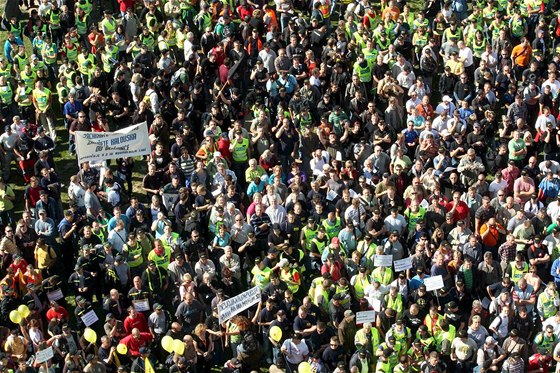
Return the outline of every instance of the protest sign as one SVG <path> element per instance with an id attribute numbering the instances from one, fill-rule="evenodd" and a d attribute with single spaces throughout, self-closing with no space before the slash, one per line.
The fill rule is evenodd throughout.
<path id="1" fill-rule="evenodd" d="M 374 266 L 377 267 L 383 266 L 384 267 L 390 267 L 392 264 L 392 259 L 393 259 L 392 255 L 374 255 Z"/>
<path id="2" fill-rule="evenodd" d="M 427 291 L 434 291 L 444 287 L 443 277 L 440 275 L 431 277 L 424 279 L 424 283 Z"/>
<path id="3" fill-rule="evenodd" d="M 147 124 L 144 122 L 113 132 L 97 132 L 75 131 L 75 140 L 77 157 L 80 164 L 86 161 L 94 162 L 102 160 L 133 157 L 150 154 L 151 150 Z"/>
<path id="4" fill-rule="evenodd" d="M 57 289 L 57 290 L 50 292 L 47 293 L 47 297 L 49 301 L 55 301 L 59 300 L 63 298 L 63 294 L 61 289 Z"/>
<path id="5" fill-rule="evenodd" d="M 222 323 L 228 320 L 232 317 L 245 310 L 255 304 L 259 302 L 261 298 L 260 289 L 258 286 L 256 286 L 232 298 L 230 298 L 219 304 L 218 305 L 219 323 Z"/>
<path id="6" fill-rule="evenodd" d="M 356 315 L 356 324 L 362 324 L 368 322 L 375 322 L 375 319 L 376 311 L 372 310 L 373 311 L 365 311 L 357 312 Z"/>
<path id="7" fill-rule="evenodd" d="M 84 324 L 88 327 L 93 324 L 99 320 L 94 310 L 91 310 L 85 314 L 81 316 L 81 318 Z"/>
<path id="8" fill-rule="evenodd" d="M 46 362 L 50 359 L 54 357 L 54 353 L 53 348 L 52 346 L 43 350 L 37 351 L 35 358 L 35 362 L 39 364 L 42 363 Z"/>
<path id="9" fill-rule="evenodd" d="M 408 257 L 406 258 L 402 258 L 404 259 L 394 261 L 394 268 L 395 272 L 399 272 L 404 271 L 408 269 L 412 268 L 412 257 Z"/>

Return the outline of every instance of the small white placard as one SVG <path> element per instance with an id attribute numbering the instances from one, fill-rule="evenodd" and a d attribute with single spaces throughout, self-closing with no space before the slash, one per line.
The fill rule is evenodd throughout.
<path id="1" fill-rule="evenodd" d="M 374 311 L 365 311 L 357 312 L 356 315 L 356 324 L 361 324 L 369 322 L 375 322 L 376 311 L 372 310 Z"/>
<path id="2" fill-rule="evenodd" d="M 370 305 L 376 312 L 380 312 L 381 310 L 381 300 L 372 297 L 368 297 L 367 300 Z"/>
<path id="3" fill-rule="evenodd" d="M 374 266 L 377 267 L 390 267 L 392 266 L 392 262 L 393 256 L 391 255 L 374 255 Z"/>
<path id="4" fill-rule="evenodd" d="M 35 362 L 39 364 L 42 363 L 46 362 L 50 359 L 54 357 L 54 353 L 53 348 L 52 346 L 43 350 L 37 351 L 35 358 Z"/>
<path id="5" fill-rule="evenodd" d="M 431 277 L 424 279 L 424 283 L 427 291 L 434 291 L 444 287 L 443 277 L 440 275 Z"/>
<path id="6" fill-rule="evenodd" d="M 93 324 L 99 320 L 94 310 L 91 310 L 82 316 L 81 317 L 82 320 L 86 326 L 87 327 L 91 326 Z"/>
<path id="7" fill-rule="evenodd" d="M 47 293 L 48 300 L 51 301 L 56 301 L 63 298 L 63 294 L 61 289 L 57 289 L 57 290 L 50 292 Z"/>
<path id="8" fill-rule="evenodd" d="M 329 191 L 328 192 L 326 198 L 328 201 L 332 201 L 337 198 L 338 194 L 335 191 L 331 190 Z"/>
<path id="9" fill-rule="evenodd" d="M 141 300 L 133 300 L 132 302 L 134 309 L 138 312 L 142 312 L 151 310 L 150 309 L 149 304 L 149 300 L 147 299 L 143 299 Z"/>
<path id="10" fill-rule="evenodd" d="M 400 272 L 412 268 L 412 257 L 408 257 L 398 260 L 394 261 L 394 268 L 395 272 Z"/>

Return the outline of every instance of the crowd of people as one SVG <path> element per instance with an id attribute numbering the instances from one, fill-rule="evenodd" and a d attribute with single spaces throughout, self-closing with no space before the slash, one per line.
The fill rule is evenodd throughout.
<path id="1" fill-rule="evenodd" d="M 2 21 L 6 37 L 0 63 L 0 221 L 0 372 L 86 373 L 225 372 L 351 373 L 550 372 L 560 369 L 560 212 L 559 113 L 560 15 L 553 0 L 428 1 L 413 11 L 406 0 L 276 1 L 98 0 L 7 0 Z M 109 132 L 145 122 L 149 131 L 150 155 L 81 163 L 62 161 L 61 155 L 77 156 L 76 131 Z M 248 308 L 227 300 L 257 288 L 262 299 Z M 223 320 L 226 304 L 231 316 Z"/>

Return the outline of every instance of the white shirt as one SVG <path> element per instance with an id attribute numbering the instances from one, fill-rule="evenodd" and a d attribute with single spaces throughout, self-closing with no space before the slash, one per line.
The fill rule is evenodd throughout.
<path id="1" fill-rule="evenodd" d="M 432 124 L 432 129 L 434 129 L 438 132 L 441 133 L 444 129 L 448 129 L 449 127 L 448 122 L 450 121 L 450 117 L 448 116 L 444 118 L 438 115 L 433 121 Z"/>
<path id="2" fill-rule="evenodd" d="M 270 218 L 272 224 L 276 223 L 280 224 L 284 223 L 287 219 L 287 214 L 286 210 L 283 206 L 279 205 L 275 206 L 277 207 L 269 206 L 265 211 L 265 212 Z"/>
<path id="3" fill-rule="evenodd" d="M 557 80 L 553 80 L 555 81 L 551 82 L 548 80 L 546 80 L 541 86 L 541 91 L 545 92 L 544 91 L 544 89 L 546 86 L 550 86 L 552 95 L 553 95 L 553 99 L 557 97 L 560 90 L 560 82 Z"/>
<path id="4" fill-rule="evenodd" d="M 270 74 L 276 71 L 274 64 L 274 62 L 277 57 L 276 53 L 271 49 L 270 49 L 268 53 L 264 48 L 258 53 L 258 58 L 263 61 L 263 65 L 267 70 L 269 74 Z"/>
<path id="5" fill-rule="evenodd" d="M 558 202 L 559 201 L 554 201 L 550 203 L 549 204 L 547 208 L 547 215 L 549 215 L 550 216 L 552 221 L 556 221 L 560 215 L 560 206 Z"/>
<path id="6" fill-rule="evenodd" d="M 120 230 L 122 231 L 116 231 L 118 230 L 114 229 L 109 232 L 108 237 L 108 242 L 110 242 L 113 247 L 117 252 L 122 253 L 124 244 L 127 240 L 127 233 L 125 229 Z"/>
<path id="7" fill-rule="evenodd" d="M 500 315 L 499 314 L 492 322 L 489 327 L 492 329 L 497 331 L 498 337 L 503 338 L 504 338 L 508 335 L 509 318 L 508 316 Z"/>
<path id="8" fill-rule="evenodd" d="M 548 318 L 543 322 L 542 328 L 543 332 L 545 330 L 546 326 L 550 325 L 554 328 L 554 332 L 557 337 L 560 337 L 560 322 L 559 324 L 556 320 L 556 316 L 552 316 Z"/>
<path id="9" fill-rule="evenodd" d="M 448 113 L 449 118 L 454 112 L 456 108 L 455 104 L 453 102 L 449 102 L 447 105 L 443 102 L 439 104 L 438 105 L 435 110 L 435 113 L 439 115 L 441 112 L 445 111 L 449 112 Z"/>
<path id="10" fill-rule="evenodd" d="M 487 62 L 487 66 L 492 69 L 493 68 L 496 66 L 498 61 L 497 56 L 495 52 L 491 52 L 489 53 L 485 51 L 481 55 L 481 60 L 485 60 Z"/>
<path id="11" fill-rule="evenodd" d="M 15 145 L 19 138 L 19 137 L 16 133 L 12 132 L 8 135 L 5 131 L 0 137 L 0 142 L 4 150 L 9 151 L 13 151 Z"/>
<path id="12" fill-rule="evenodd" d="M 303 361 L 305 356 L 309 355 L 309 350 L 306 343 L 302 341 L 296 345 L 290 338 L 284 341 L 282 347 L 287 350 L 286 360 L 291 364 L 298 364 Z"/>
<path id="13" fill-rule="evenodd" d="M 506 188 L 507 187 L 507 183 L 505 179 L 501 179 L 500 183 L 495 180 L 490 183 L 489 187 L 489 191 L 492 195 L 492 197 L 496 197 L 497 192 Z"/>
<path id="14" fill-rule="evenodd" d="M 74 183 L 70 183 L 69 187 L 68 188 L 68 195 L 71 196 L 72 201 L 74 201 L 78 206 L 79 207 L 85 207 L 85 200 L 84 202 L 85 193 L 84 189 L 78 184 Z"/>
<path id="15" fill-rule="evenodd" d="M 189 58 L 192 53 L 196 53 L 195 49 L 194 51 L 194 46 L 192 42 L 188 40 L 185 40 L 184 43 L 184 55 L 185 61 L 188 61 Z"/>
<path id="16" fill-rule="evenodd" d="M 465 68 L 469 67 L 473 65 L 473 55 L 472 50 L 468 47 L 464 47 L 466 48 L 459 49 L 459 56 L 460 58 L 463 62 Z"/>
<path id="17" fill-rule="evenodd" d="M 412 110 L 413 109 L 417 107 L 422 101 L 421 99 L 417 97 L 415 101 L 411 97 L 406 103 L 406 111 L 410 113 Z"/>
<path id="18" fill-rule="evenodd" d="M 396 218 L 393 218 L 392 215 L 387 216 L 384 221 L 386 227 L 389 232 L 396 230 L 401 234 L 406 230 L 407 224 L 405 219 L 402 215 L 398 214 Z"/>
<path id="19" fill-rule="evenodd" d="M 550 114 L 547 116 L 543 115 L 545 114 L 540 114 L 542 115 L 539 115 L 536 121 L 535 126 L 536 129 L 542 131 L 540 132 L 545 132 L 546 130 L 546 126 L 547 122 L 551 122 L 552 123 L 552 127 L 555 128 L 556 126 L 556 122 L 554 116 Z"/>
<path id="20" fill-rule="evenodd" d="M 546 166 L 546 162 L 548 161 L 543 161 L 539 164 L 539 168 L 541 172 L 546 173 L 549 171 L 551 171 L 555 176 L 560 170 L 560 163 L 554 160 L 549 160 L 551 163 L 551 165 L 548 169 Z"/>

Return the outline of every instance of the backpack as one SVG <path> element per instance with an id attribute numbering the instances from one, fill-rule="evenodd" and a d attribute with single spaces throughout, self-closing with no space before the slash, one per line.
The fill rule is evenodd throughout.
<path id="1" fill-rule="evenodd" d="M 78 102 L 82 102 L 87 98 L 86 93 L 85 87 L 84 86 L 80 86 L 82 87 L 80 88 L 75 87 L 75 97 Z"/>

